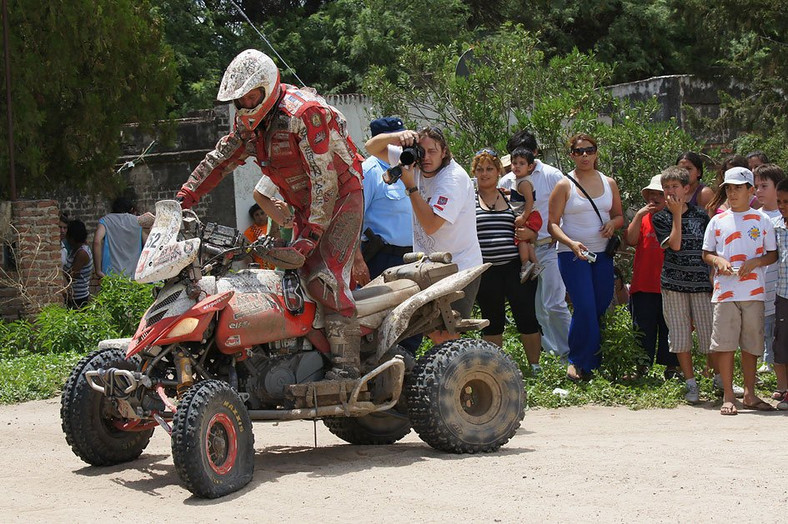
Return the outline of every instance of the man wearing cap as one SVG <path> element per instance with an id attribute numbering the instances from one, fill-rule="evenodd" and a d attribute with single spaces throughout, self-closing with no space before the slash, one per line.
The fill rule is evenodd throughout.
<path id="1" fill-rule="evenodd" d="M 526 227 L 518 228 L 516 235 L 521 240 L 534 240 L 537 257 L 544 269 L 539 275 L 536 299 L 536 309 L 537 317 L 543 332 L 542 343 L 544 348 L 554 354 L 564 356 L 569 354 L 568 336 L 571 317 L 566 302 L 566 289 L 559 270 L 555 242 L 547 231 L 547 220 L 545 220 L 535 239 L 531 236 L 533 232 Z M 536 193 L 534 207 L 544 217 L 548 216 L 549 197 L 556 185 L 563 177 L 563 173 L 555 167 L 546 164 L 535 158 L 536 167 L 529 177 Z M 510 153 L 520 146 L 530 150 L 538 157 L 539 150 L 534 135 L 525 129 L 511 136 L 507 143 L 507 149 Z"/>
<path id="2" fill-rule="evenodd" d="M 663 315 L 662 299 L 660 282 L 664 258 L 664 252 L 657 238 L 652 221 L 654 214 L 664 209 L 666 204 L 660 174 L 653 176 L 648 185 L 642 189 L 641 194 L 647 204 L 639 209 L 626 230 L 625 240 L 629 245 L 636 246 L 630 292 L 630 308 L 639 343 L 649 357 L 648 366 L 653 362 L 656 354 L 656 363 L 667 366 L 664 373 L 666 379 L 676 377 L 679 363 L 675 354 L 670 353 L 668 342 L 668 328 Z"/>
<path id="3" fill-rule="evenodd" d="M 399 181 L 389 185 L 384 182 L 383 175 L 390 165 L 373 155 L 364 161 L 362 165 L 364 177 L 364 228 L 360 250 L 356 253 L 353 269 L 353 275 L 358 285 L 362 286 L 379 275 L 386 269 L 403 263 L 403 255 L 412 251 L 412 214 L 411 205 L 403 183 Z M 373 120 L 370 124 L 371 137 L 374 137 L 382 133 L 390 133 L 405 130 L 402 119 L 393 116 Z"/>
<path id="4" fill-rule="evenodd" d="M 764 352 L 764 310 L 765 288 L 764 267 L 777 261 L 776 240 L 772 223 L 767 216 L 751 208 L 750 201 L 754 193 L 753 173 L 745 167 L 734 167 L 726 171 L 719 191 L 725 191 L 729 208 L 711 219 L 706 229 L 703 242 L 703 260 L 714 269 L 713 303 L 713 321 L 710 350 L 715 353 L 724 391 L 721 415 L 737 415 L 733 385 L 734 354 L 737 348 L 741 348 L 741 363 L 744 385 L 743 408 L 763 411 L 775 410 L 772 406 L 757 396 L 755 391 L 757 358 Z"/>

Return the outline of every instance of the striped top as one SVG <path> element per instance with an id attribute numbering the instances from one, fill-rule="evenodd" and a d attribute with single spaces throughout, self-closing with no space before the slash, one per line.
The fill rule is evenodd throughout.
<path id="1" fill-rule="evenodd" d="M 88 262 L 73 279 L 71 286 L 73 299 L 76 300 L 83 299 L 89 296 L 89 286 L 93 268 L 93 259 L 91 251 L 86 244 L 82 244 L 78 249 L 70 253 L 67 259 L 64 269 L 68 274 L 71 270 L 72 265 L 73 266 L 75 257 L 79 250 L 83 250 L 88 254 L 89 260 Z"/>
<path id="2" fill-rule="evenodd" d="M 519 259 L 518 249 L 515 243 L 514 230 L 515 213 L 510 207 L 501 211 L 488 210 L 481 207 L 478 194 L 476 200 L 476 219 L 478 239 L 482 254 L 483 261 L 498 265 L 502 265 L 510 262 L 515 259 Z"/>

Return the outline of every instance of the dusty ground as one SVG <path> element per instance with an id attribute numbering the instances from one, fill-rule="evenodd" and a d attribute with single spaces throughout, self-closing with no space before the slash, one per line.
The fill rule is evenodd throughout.
<path id="1" fill-rule="evenodd" d="M 67 446 L 60 428 L 58 399 L 0 407 L 0 446 L 5 460 L 0 479 L 0 521 L 79 522 L 129 519 L 151 522 L 204 522 L 238 520 L 262 522 L 294 521 L 441 522 L 460 519 L 473 522 L 654 521 L 787 522 L 788 494 L 786 487 L 788 416 L 781 413 L 761 414 L 742 412 L 737 417 L 722 417 L 713 405 L 637 412 L 621 408 L 583 408 L 529 411 L 517 436 L 497 454 L 478 456 L 447 455 L 425 446 L 413 432 L 396 445 L 377 447 L 345 445 L 318 423 L 318 449 L 313 449 L 313 427 L 311 422 L 256 423 L 256 470 L 253 482 L 240 492 L 216 501 L 197 500 L 178 485 L 166 434 L 158 430 L 142 458 L 124 467 L 92 468 L 79 461 Z"/>

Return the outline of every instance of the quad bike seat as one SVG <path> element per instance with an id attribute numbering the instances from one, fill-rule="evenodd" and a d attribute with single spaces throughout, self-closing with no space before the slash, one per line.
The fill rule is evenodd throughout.
<path id="1" fill-rule="evenodd" d="M 419 285 L 412 280 L 403 278 L 389 282 L 373 283 L 352 292 L 356 305 L 357 314 L 360 324 L 374 329 L 378 327 L 389 310 L 403 302 L 420 291 Z"/>

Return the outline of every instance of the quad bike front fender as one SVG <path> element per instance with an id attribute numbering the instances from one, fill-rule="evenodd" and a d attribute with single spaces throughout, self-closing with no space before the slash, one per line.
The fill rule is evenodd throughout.
<path id="1" fill-rule="evenodd" d="M 490 267 L 491 263 L 485 263 L 479 266 L 461 271 L 445 278 L 410 297 L 390 312 L 383 321 L 380 328 L 380 336 L 377 348 L 377 354 L 382 355 L 392 347 L 406 330 L 414 313 L 423 306 L 439 298 L 464 288 Z"/>

